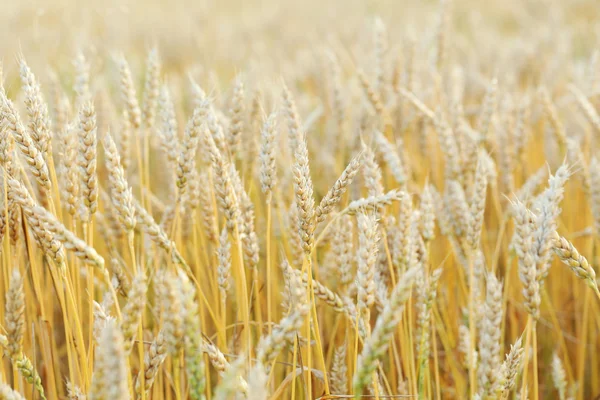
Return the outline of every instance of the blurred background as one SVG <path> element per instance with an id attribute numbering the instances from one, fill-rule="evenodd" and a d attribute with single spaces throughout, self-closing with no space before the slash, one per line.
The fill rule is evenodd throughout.
<path id="1" fill-rule="evenodd" d="M 379 15 L 387 25 L 393 39 L 394 32 L 399 38 L 410 32 L 419 45 L 426 48 L 433 38 L 439 12 L 439 1 L 406 0 L 306 0 L 302 1 L 238 0 L 209 1 L 205 0 L 111 0 L 101 1 L 79 0 L 2 0 L 0 18 L 0 58 L 4 60 L 5 74 L 9 76 L 15 72 L 14 58 L 21 51 L 31 66 L 50 65 L 60 70 L 77 50 L 99 55 L 117 51 L 131 54 L 130 64 L 141 63 L 144 52 L 139 49 L 157 45 L 166 68 L 185 68 L 209 64 L 223 74 L 234 74 L 238 69 L 265 68 L 273 68 L 279 73 L 317 44 L 326 44 L 334 42 L 361 44 L 370 39 L 369 17 Z M 506 54 L 499 54 L 498 29 L 504 32 L 503 40 L 516 42 L 502 48 L 504 52 L 518 48 L 527 52 L 528 43 L 521 42 L 523 37 L 548 37 L 548 45 L 560 50 L 566 48 L 585 54 L 598 42 L 600 7 L 597 0 L 456 0 L 451 3 L 456 42 L 452 46 L 465 50 L 473 47 L 501 63 Z M 567 26 L 558 38 L 554 33 L 563 26 Z M 350 56 L 360 57 L 350 49 Z"/>

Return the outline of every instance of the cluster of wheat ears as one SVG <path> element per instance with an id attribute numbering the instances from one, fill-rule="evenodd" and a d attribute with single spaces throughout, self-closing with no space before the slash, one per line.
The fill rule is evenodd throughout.
<path id="1" fill-rule="evenodd" d="M 461 46 L 447 1 L 442 1 L 427 39 L 392 35 L 381 18 L 369 18 L 358 45 L 328 39 L 297 58 L 295 73 L 267 76 L 254 66 L 225 81 L 216 74 L 166 67 L 156 46 L 141 54 L 74 51 L 58 69 L 28 65 L 26 47 L 0 80 L 0 293 L 0 398 L 117 400 L 409 398 L 430 399 L 588 399 L 600 394 L 600 292 L 593 265 L 600 251 L 600 160 L 593 156 L 600 133 L 600 53 L 548 49 L 556 31 L 541 36 L 536 46 L 515 48 L 508 65 L 492 65 Z"/>

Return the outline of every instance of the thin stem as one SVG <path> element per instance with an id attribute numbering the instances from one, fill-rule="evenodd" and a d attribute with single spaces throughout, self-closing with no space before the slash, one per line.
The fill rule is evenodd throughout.
<path id="1" fill-rule="evenodd" d="M 271 259 L 271 226 L 272 222 L 271 217 L 271 210 L 272 192 L 269 192 L 266 203 L 267 220 L 266 233 L 266 278 L 267 300 L 267 319 L 268 331 L 270 335 L 272 331 L 271 321 L 273 320 L 272 311 L 272 288 L 273 280 L 272 282 Z"/>
<path id="2" fill-rule="evenodd" d="M 537 400 L 539 397 L 538 367 L 537 342 L 537 325 L 536 321 L 533 321 L 532 326 L 533 347 L 532 352 L 533 350 L 533 369 L 534 383 L 533 398 Z"/>
<path id="3" fill-rule="evenodd" d="M 526 339 L 524 349 L 523 360 L 524 358 L 523 373 L 521 391 L 521 400 L 526 400 L 526 392 L 525 388 L 527 387 L 528 369 L 529 354 L 528 354 L 531 341 L 532 331 L 533 318 L 528 314 L 528 320 L 526 330 Z"/>
<path id="4" fill-rule="evenodd" d="M 475 323 L 475 304 L 474 289 L 475 285 L 474 262 L 472 254 L 470 254 L 468 259 L 469 265 L 469 329 L 470 335 L 469 364 L 469 373 L 470 395 L 472 398 L 477 392 L 476 382 L 475 359 L 474 360 L 475 353 L 476 334 Z"/>
<path id="5" fill-rule="evenodd" d="M 244 327 L 244 333 L 246 346 L 246 350 L 248 354 L 248 364 L 252 355 L 251 334 L 249 320 L 249 304 L 247 282 L 244 264 L 242 243 L 237 222 L 234 229 L 235 238 L 237 243 L 239 259 L 238 267 L 239 277 L 241 280 L 240 284 L 241 288 L 241 302 L 242 316 Z"/>

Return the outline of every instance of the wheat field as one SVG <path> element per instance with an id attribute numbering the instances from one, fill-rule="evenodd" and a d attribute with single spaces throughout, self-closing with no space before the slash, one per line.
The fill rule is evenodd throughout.
<path id="1" fill-rule="evenodd" d="M 0 1 L 0 336 L 0 399 L 178 400 L 375 399 L 600 399 L 600 292 L 595 270 L 600 258 L 600 64 L 600 8 L 596 0 L 286 1 L 197 0 Z"/>

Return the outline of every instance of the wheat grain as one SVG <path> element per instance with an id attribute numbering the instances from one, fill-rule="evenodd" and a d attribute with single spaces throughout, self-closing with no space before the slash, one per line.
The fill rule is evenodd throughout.
<path id="1" fill-rule="evenodd" d="M 138 330 L 146 302 L 146 291 L 147 289 L 146 280 L 143 273 L 139 273 L 133 280 L 128 295 L 129 300 L 123 309 L 123 317 L 120 328 L 123 335 L 123 348 L 126 355 L 129 354 L 133 345 L 133 341 Z"/>
<path id="2" fill-rule="evenodd" d="M 149 352 L 145 354 L 144 363 L 144 370 L 139 372 L 136 382 L 135 388 L 137 395 L 137 399 L 141 398 L 141 382 L 140 375 L 144 373 L 144 386 L 143 390 L 148 394 L 158 374 L 160 367 L 168 355 L 166 343 L 162 332 L 159 332 L 149 347 Z"/>
<path id="3" fill-rule="evenodd" d="M 135 227 L 136 220 L 135 217 L 135 209 L 133 205 L 133 195 L 125 177 L 125 173 L 120 161 L 120 157 L 114 141 L 108 132 L 104 141 L 105 155 L 109 177 L 109 185 L 112 198 L 112 203 L 117 211 L 117 215 L 122 226 L 125 231 L 132 231 Z"/>
<path id="4" fill-rule="evenodd" d="M 145 128 L 150 129 L 154 126 L 156 114 L 157 104 L 159 93 L 159 82 L 161 69 L 159 53 L 157 48 L 153 48 L 148 52 L 147 59 L 147 65 L 142 105 L 141 110 L 141 115 Z"/>
<path id="5" fill-rule="evenodd" d="M 115 321 L 109 319 L 102 330 L 98 339 L 98 347 L 94 367 L 94 373 L 92 383 L 89 394 L 90 400 L 103 400 L 114 399 L 123 400 L 129 398 L 129 392 L 127 384 L 127 370 L 125 354 L 123 342 L 123 337 Z"/>
<path id="6" fill-rule="evenodd" d="M 410 294 L 410 289 L 418 269 L 417 267 L 411 267 L 403 276 L 392 292 L 389 299 L 377 321 L 370 338 L 366 341 L 358 360 L 358 365 L 353 380 L 353 387 L 354 393 L 361 393 L 369 380 L 376 367 L 376 363 L 378 359 L 385 351 L 388 345 L 388 341 L 392 335 L 402 313 L 404 305 Z"/>
<path id="7" fill-rule="evenodd" d="M 129 120 L 133 129 L 139 129 L 142 122 L 142 117 L 140 107 L 136 95 L 136 91 L 129 65 L 126 59 L 123 55 L 119 55 L 116 60 L 117 66 L 119 70 L 120 80 L 120 89 L 122 101 Z"/>
<path id="8" fill-rule="evenodd" d="M 15 140 L 32 173 L 35 177 L 40 186 L 46 190 L 50 190 L 50 180 L 48 168 L 42 154 L 20 120 L 19 115 L 11 100 L 10 101 L 3 93 L 1 98 L 2 106 L 2 113 L 4 117 L 4 129 L 11 133 Z M 2 147 L 8 150 L 11 144 L 7 144 Z M 9 158 L 4 152 L 5 164 Z"/>
<path id="9" fill-rule="evenodd" d="M 14 390 L 8 385 L 6 383 L 0 382 L 0 397 L 4 400 L 23 400 L 26 398 L 21 395 L 21 394 Z"/>
<path id="10" fill-rule="evenodd" d="M 331 213 L 334 208 L 341 199 L 347 188 L 352 182 L 359 170 L 362 153 L 360 153 L 353 158 L 332 187 L 322 199 L 315 211 L 316 219 L 317 223 L 324 221 L 329 213 Z"/>
<path id="11" fill-rule="evenodd" d="M 96 114 L 93 104 L 88 102 L 83 104 L 79 112 L 79 153 L 78 162 L 81 182 L 80 191 L 84 205 L 80 207 L 80 213 L 82 221 L 89 221 L 97 209 L 97 199 L 98 195 L 97 178 L 96 170 L 97 166 L 96 154 L 97 148 L 97 137 Z"/>
<path id="12" fill-rule="evenodd" d="M 13 269 L 10 280 L 9 289 L 6 295 L 5 326 L 8 342 L 6 347 L 9 357 L 15 359 L 19 357 L 22 351 L 23 342 L 23 338 L 25 331 L 25 298 L 22 279 L 18 269 Z"/>

